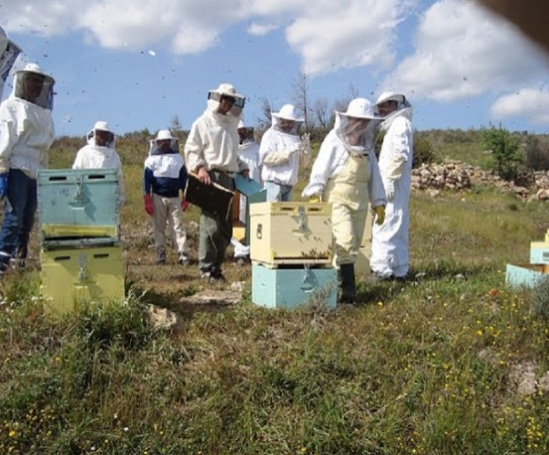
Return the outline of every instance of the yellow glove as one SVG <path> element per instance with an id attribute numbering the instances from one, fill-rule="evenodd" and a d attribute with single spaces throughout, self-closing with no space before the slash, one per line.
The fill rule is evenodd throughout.
<path id="1" fill-rule="evenodd" d="M 309 198 L 309 202 L 314 203 L 321 203 L 322 201 L 322 197 L 317 195 L 314 195 Z"/>
<path id="2" fill-rule="evenodd" d="M 382 225 L 384 221 L 385 217 L 385 208 L 384 204 L 379 206 L 373 208 L 373 209 L 376 215 L 376 219 L 375 222 L 377 225 Z"/>

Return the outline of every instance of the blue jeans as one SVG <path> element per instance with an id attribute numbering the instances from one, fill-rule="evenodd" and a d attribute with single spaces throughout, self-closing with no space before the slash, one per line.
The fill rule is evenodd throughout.
<path id="1" fill-rule="evenodd" d="M 21 258 L 27 257 L 29 239 L 34 223 L 35 214 L 37 207 L 37 183 L 35 179 L 30 178 L 21 171 L 17 169 L 10 169 L 8 179 L 8 191 L 7 200 L 4 201 L 4 216 L 0 232 L 0 265 L 6 265 L 11 257 L 16 255 Z"/>
<path id="2" fill-rule="evenodd" d="M 293 191 L 293 187 L 289 185 L 279 184 L 275 182 L 271 181 L 265 181 L 266 195 L 266 202 L 278 202 L 282 201 L 286 202 L 292 200 Z"/>

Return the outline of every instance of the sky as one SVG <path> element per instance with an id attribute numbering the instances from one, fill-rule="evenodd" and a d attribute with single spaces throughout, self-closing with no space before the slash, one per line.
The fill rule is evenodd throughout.
<path id="1" fill-rule="evenodd" d="M 9 38 L 24 50 L 13 69 L 29 61 L 37 62 L 56 82 L 53 114 L 57 136 L 84 136 L 97 120 L 105 120 L 118 135 L 148 129 L 153 135 L 159 129 L 172 127 L 175 116 L 184 130 L 205 110 L 208 91 L 227 81 L 246 97 L 244 123 L 254 127 L 263 116 L 263 101 L 267 99 L 275 113 L 283 104 L 295 102 L 295 81 L 304 80 L 310 103 L 325 102 L 332 111 L 336 102 L 358 95 L 374 101 L 384 89 L 405 94 L 414 108 L 414 124 L 418 130 L 441 129 L 476 129 L 495 125 L 514 131 L 549 133 L 549 55 L 526 38 L 516 27 L 467 0 L 81 0 L 0 0 L 0 24 Z M 10 76 L 2 94 L 5 99 L 11 91 Z"/>

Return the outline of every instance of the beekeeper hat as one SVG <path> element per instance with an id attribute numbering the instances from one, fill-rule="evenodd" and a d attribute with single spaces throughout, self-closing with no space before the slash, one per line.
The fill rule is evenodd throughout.
<path id="1" fill-rule="evenodd" d="M 162 129 L 158 131 L 157 136 L 155 140 L 157 141 L 162 140 L 172 140 L 176 139 L 176 138 L 172 136 L 170 131 L 167 129 Z"/>
<path id="2" fill-rule="evenodd" d="M 211 90 L 211 92 L 218 93 L 216 94 L 229 96 L 231 97 L 245 99 L 244 95 L 238 93 L 233 85 L 228 83 L 221 83 L 217 89 Z"/>
<path id="3" fill-rule="evenodd" d="M 349 117 L 367 119 L 381 119 L 383 118 L 375 115 L 374 105 L 366 98 L 354 98 L 348 105 L 346 112 L 341 112 L 339 113 Z"/>
<path id="4" fill-rule="evenodd" d="M 385 91 L 381 93 L 376 102 L 376 104 L 379 104 L 383 102 L 390 101 L 395 101 L 400 104 L 404 103 L 405 99 L 405 96 L 391 91 Z"/>
<path id="5" fill-rule="evenodd" d="M 273 112 L 272 115 L 274 117 L 280 118 L 288 120 L 292 120 L 298 122 L 303 122 L 304 120 L 299 114 L 297 108 L 291 104 L 286 104 L 282 106 L 279 112 Z"/>
<path id="6" fill-rule="evenodd" d="M 114 133 L 110 128 L 107 122 L 105 121 L 97 121 L 95 124 L 93 129 L 96 130 L 105 131 L 114 134 Z"/>
<path id="7" fill-rule="evenodd" d="M 24 68 L 16 71 L 15 75 L 22 73 L 26 73 L 30 72 L 33 73 L 38 74 L 44 77 L 47 82 L 51 85 L 55 84 L 54 83 L 54 79 L 43 71 L 40 66 L 36 63 L 27 63 Z"/>

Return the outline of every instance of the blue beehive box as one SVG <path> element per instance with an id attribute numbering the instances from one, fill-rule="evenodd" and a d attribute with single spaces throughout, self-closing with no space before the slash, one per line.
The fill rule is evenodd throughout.
<path id="1" fill-rule="evenodd" d="M 260 183 L 252 179 L 246 179 L 242 174 L 236 174 L 234 179 L 235 185 L 236 190 L 245 196 L 248 197 L 259 192 L 263 190 L 263 188 Z"/>
<path id="2" fill-rule="evenodd" d="M 531 242 L 530 255 L 530 264 L 549 264 L 549 242 Z"/>
<path id="3" fill-rule="evenodd" d="M 506 269 L 506 283 L 513 288 L 525 287 L 532 288 L 538 285 L 541 279 L 549 277 L 549 266 L 541 264 L 529 264 L 517 265 L 507 264 Z"/>
<path id="4" fill-rule="evenodd" d="M 252 263 L 252 300 L 254 304 L 270 308 L 279 308 L 294 309 L 306 304 L 322 304 L 331 309 L 336 308 L 337 298 L 337 270 L 333 268 L 311 268 L 307 267 L 287 268 L 270 268 L 258 263 Z"/>
<path id="5" fill-rule="evenodd" d="M 54 170 L 40 170 L 37 177 L 38 205 L 38 214 L 39 228 L 41 241 L 45 244 L 49 240 L 84 238 L 119 238 L 119 196 L 117 170 L 113 169 L 58 169 Z"/>
<path id="6" fill-rule="evenodd" d="M 244 245 L 250 245 L 250 204 L 261 202 L 266 202 L 266 190 L 262 187 L 260 183 L 252 179 L 247 179 L 240 174 L 235 175 L 235 189 L 245 196 L 246 196 L 246 215 Z"/>

